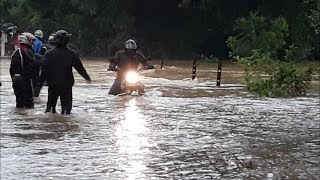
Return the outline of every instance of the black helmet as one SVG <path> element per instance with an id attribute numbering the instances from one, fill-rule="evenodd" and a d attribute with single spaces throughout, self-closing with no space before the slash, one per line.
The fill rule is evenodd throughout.
<path id="1" fill-rule="evenodd" d="M 70 35 L 67 31 L 63 30 L 61 30 L 57 31 L 54 35 L 54 39 L 55 45 L 59 47 L 63 47 L 67 46 L 68 42 L 69 44 L 70 38 L 69 39 Z"/>

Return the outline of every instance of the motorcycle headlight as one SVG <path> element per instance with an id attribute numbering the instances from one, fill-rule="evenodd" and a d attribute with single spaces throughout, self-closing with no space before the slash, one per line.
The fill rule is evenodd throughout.
<path id="1" fill-rule="evenodd" d="M 126 78 L 125 78 L 128 83 L 135 83 L 139 82 L 139 76 L 137 72 L 131 72 L 133 71 L 129 72 L 126 74 Z"/>

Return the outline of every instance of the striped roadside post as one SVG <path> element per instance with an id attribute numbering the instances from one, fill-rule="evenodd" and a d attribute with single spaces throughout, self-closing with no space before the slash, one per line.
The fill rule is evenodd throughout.
<path id="1" fill-rule="evenodd" d="M 197 64 L 197 60 L 195 59 L 193 60 L 192 73 L 192 79 L 193 81 L 196 77 L 196 72 Z"/>
<path id="2" fill-rule="evenodd" d="M 219 59 L 218 64 L 217 79 L 216 85 L 219 86 L 220 86 L 221 82 L 221 77 L 222 67 L 222 63 Z"/>

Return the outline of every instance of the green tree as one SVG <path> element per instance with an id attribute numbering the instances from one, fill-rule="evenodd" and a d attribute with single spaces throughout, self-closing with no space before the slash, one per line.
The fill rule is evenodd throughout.
<path id="1" fill-rule="evenodd" d="M 11 1 L 1 0 L 0 6 L 7 8 L 6 15 L 8 20 L 13 21 L 23 31 L 33 32 L 37 29 L 42 29 L 45 33 L 45 39 L 52 33 L 60 29 L 65 29 L 72 34 L 73 34 L 71 44 L 75 49 L 79 51 L 81 55 L 87 55 L 106 56 L 110 47 L 114 45 L 115 40 L 121 39 L 122 41 L 134 32 L 134 18 L 130 15 L 127 12 L 130 6 L 130 1 L 126 0 L 111 0 L 107 1 L 99 0 L 83 0 L 85 1 L 75 0 L 68 1 L 60 0 L 49 0 L 45 1 L 39 0 L 13 0 Z"/>
<path id="2" fill-rule="evenodd" d="M 280 0 L 282 1 L 274 0 L 270 0 L 266 1 L 262 1 L 259 5 L 258 10 L 263 16 L 271 18 L 281 16 L 286 18 L 288 25 L 289 35 L 287 41 L 287 45 L 291 47 L 288 52 L 287 57 L 291 58 L 287 60 L 303 60 L 308 59 L 315 58 L 319 57 L 319 50 L 320 52 L 319 43 L 319 27 L 320 19 L 319 21 L 320 0 Z"/>
<path id="3" fill-rule="evenodd" d="M 312 77 L 313 69 L 309 68 L 305 69 L 296 67 L 291 63 L 280 61 L 282 57 L 278 52 L 284 49 L 288 30 L 286 22 L 284 18 L 275 18 L 272 20 L 267 21 L 263 16 L 259 16 L 255 13 L 251 13 L 250 16 L 238 19 L 235 24 L 235 35 L 228 38 L 228 42 L 233 54 L 238 60 L 240 64 L 244 65 L 246 74 L 245 77 L 246 84 L 249 91 L 257 93 L 261 96 L 278 97 L 300 96 L 305 95 Z M 287 54 L 295 48 L 290 46 L 291 49 L 287 50 Z"/>
<path id="4" fill-rule="evenodd" d="M 276 58 L 280 58 L 278 52 L 283 49 L 286 43 L 286 38 L 288 35 L 288 27 L 285 19 L 281 17 L 270 20 L 268 20 L 264 17 L 260 16 L 256 13 L 250 13 L 249 17 L 245 17 L 237 19 L 235 23 L 234 28 L 235 35 L 228 38 L 228 44 L 232 51 L 232 56 L 238 56 L 243 57 L 252 55 L 252 51 L 258 50 L 263 53 L 269 53 Z"/>

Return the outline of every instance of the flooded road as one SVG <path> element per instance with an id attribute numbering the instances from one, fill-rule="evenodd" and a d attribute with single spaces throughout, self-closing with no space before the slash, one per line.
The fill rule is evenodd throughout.
<path id="1" fill-rule="evenodd" d="M 35 108 L 30 110 L 16 110 L 14 96 L 8 71 L 10 61 L 1 59 L 1 65 L 1 138 L 1 179 L 96 179 L 225 179 L 319 179 L 320 141 L 319 82 L 313 82 L 314 90 L 305 97 L 281 99 L 261 98 L 248 94 L 244 87 L 241 68 L 231 64 L 224 64 L 222 74 L 222 87 L 215 87 L 216 65 L 201 64 L 197 71 L 198 79 L 191 80 L 191 62 L 165 62 L 163 70 L 159 68 L 159 63 L 155 62 L 156 70 L 146 71 L 141 74 L 141 80 L 146 86 L 146 95 L 139 97 L 122 97 L 106 95 L 115 77 L 115 72 L 107 71 L 108 62 L 101 60 L 82 61 L 93 81 L 89 85 L 75 72 L 75 85 L 73 89 L 73 115 L 44 114 L 47 97 L 47 87 L 43 88 L 39 98 L 35 100 Z M 56 110 L 60 113 L 60 101 Z"/>

